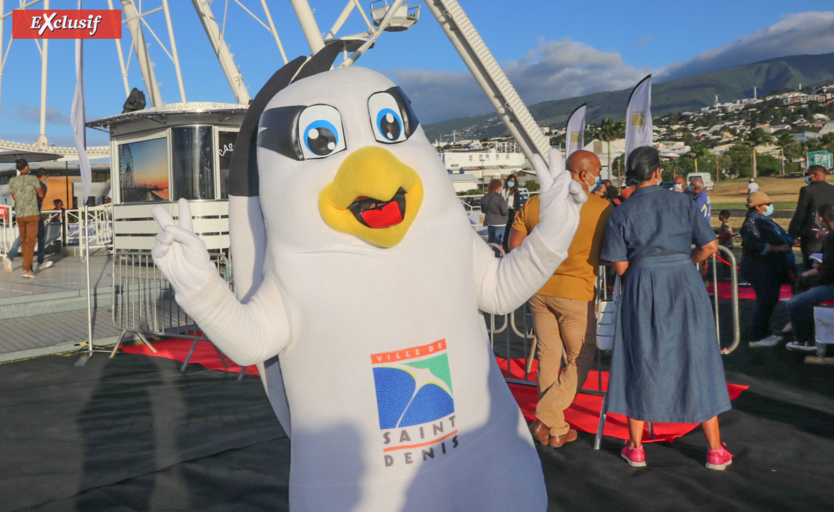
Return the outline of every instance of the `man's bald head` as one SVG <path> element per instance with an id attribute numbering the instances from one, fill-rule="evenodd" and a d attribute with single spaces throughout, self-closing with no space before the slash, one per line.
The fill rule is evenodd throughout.
<path id="1" fill-rule="evenodd" d="M 807 175 L 810 176 L 812 181 L 825 181 L 827 174 L 826 170 L 823 166 L 819 165 L 814 165 L 809 167 L 807 171 Z"/>
<path id="2" fill-rule="evenodd" d="M 586 190 L 595 184 L 597 178 L 600 174 L 601 170 L 601 164 L 599 159 L 594 153 L 584 150 L 580 150 L 571 154 L 567 161 L 566 166 L 567 170 L 571 173 L 572 178 L 583 186 Z"/>

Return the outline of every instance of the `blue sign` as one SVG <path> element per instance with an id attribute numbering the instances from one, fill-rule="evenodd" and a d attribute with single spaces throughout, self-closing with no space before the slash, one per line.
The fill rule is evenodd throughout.
<path id="1" fill-rule="evenodd" d="M 834 156 L 831 152 L 827 151 L 817 151 L 813 152 L 809 152 L 808 156 L 809 166 L 816 165 L 821 165 L 827 169 L 831 169 L 834 165 Z"/>

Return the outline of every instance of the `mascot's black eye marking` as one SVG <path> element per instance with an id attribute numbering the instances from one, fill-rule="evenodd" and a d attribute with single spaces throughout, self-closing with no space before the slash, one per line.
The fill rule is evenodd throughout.
<path id="1" fill-rule="evenodd" d="M 265 110 L 261 117 L 258 138 L 258 146 L 269 149 L 289 158 L 300 161 L 327 157 L 346 148 L 340 114 L 334 107 L 327 105 L 313 105 L 311 106 L 295 106 L 281 107 Z"/>
<path id="2" fill-rule="evenodd" d="M 257 137 L 258 146 L 274 151 L 282 155 L 295 160 L 304 160 L 300 142 L 298 138 L 296 128 L 300 114 L 306 108 L 303 106 L 289 106 L 264 110 L 259 123 L 260 130 Z"/>
<path id="3" fill-rule="evenodd" d="M 386 91 L 372 94 L 367 102 L 375 139 L 380 142 L 387 143 L 394 143 L 407 140 L 415 130 L 418 124 L 416 117 L 411 109 L 409 101 L 397 86 Z"/>

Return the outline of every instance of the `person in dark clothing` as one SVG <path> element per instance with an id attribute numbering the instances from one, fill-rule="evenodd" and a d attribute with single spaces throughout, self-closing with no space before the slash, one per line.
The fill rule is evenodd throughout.
<path id="1" fill-rule="evenodd" d="M 740 231 L 742 242 L 742 256 L 740 266 L 742 276 L 751 284 L 755 291 L 757 308 L 753 318 L 749 347 L 763 347 L 774 346 L 783 340 L 781 336 L 771 334 L 770 319 L 773 311 L 779 300 L 781 286 L 791 271 L 795 272 L 795 263 L 792 251 L 793 239 L 777 224 L 770 217 L 774 209 L 770 198 L 763 192 L 758 191 L 749 195 L 747 201 L 748 213 Z"/>
<path id="2" fill-rule="evenodd" d="M 793 297 L 787 304 L 789 314 L 796 338 L 796 342 L 791 342 L 786 345 L 787 350 L 814 353 L 817 349 L 814 340 L 814 308 L 823 302 L 834 301 L 834 234 L 831 229 L 834 225 L 834 203 L 826 206 L 822 219 L 822 227 L 828 232 L 822 243 L 823 261 L 819 267 L 805 271 L 800 278 L 802 287 L 808 290 Z"/>
<path id="3" fill-rule="evenodd" d="M 509 252 L 509 237 L 515 217 L 521 206 L 521 195 L 518 191 L 518 185 L 517 178 L 514 174 L 510 174 L 506 179 L 504 184 L 504 188 L 501 194 L 508 206 L 508 219 L 503 236 L 502 245 L 505 252 Z"/>
<path id="4" fill-rule="evenodd" d="M 489 184 L 488 191 L 483 197 L 481 201 L 481 210 L 485 216 L 484 219 L 484 225 L 488 227 L 488 238 L 487 243 L 501 245 L 505 228 L 507 223 L 508 213 L 507 203 L 501 195 L 502 183 L 501 179 L 492 179 Z"/>
<path id="5" fill-rule="evenodd" d="M 733 230 L 729 223 L 729 218 L 732 216 L 730 210 L 724 209 L 719 214 L 719 220 L 721 223 L 718 233 L 718 241 L 719 245 L 732 251 L 734 244 L 734 235 Z M 731 271 L 730 267 L 722 262 L 718 263 L 719 274 L 721 278 L 731 278 Z"/>
<path id="6" fill-rule="evenodd" d="M 803 258 L 803 266 L 805 270 L 810 269 L 810 255 L 821 251 L 822 241 L 817 238 L 817 211 L 820 206 L 827 204 L 834 204 L 834 186 L 825 182 L 827 173 L 824 167 L 815 165 L 808 168 L 805 174 L 805 181 L 809 184 L 800 189 L 799 198 L 795 212 L 789 226 L 788 233 L 795 239 L 799 239 Z"/>

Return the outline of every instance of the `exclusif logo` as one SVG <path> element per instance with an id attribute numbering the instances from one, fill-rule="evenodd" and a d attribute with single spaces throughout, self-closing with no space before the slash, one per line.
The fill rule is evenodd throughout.
<path id="1" fill-rule="evenodd" d="M 383 460 L 386 467 L 430 461 L 442 456 L 458 446 L 458 431 L 455 426 L 455 411 L 452 385 L 445 340 L 440 340 L 433 343 L 392 352 L 373 354 L 371 358 L 377 400 Z"/>
<path id="2" fill-rule="evenodd" d="M 121 10 L 23 10 L 19 9 L 13 11 L 13 38 L 18 39 L 121 39 Z"/>

